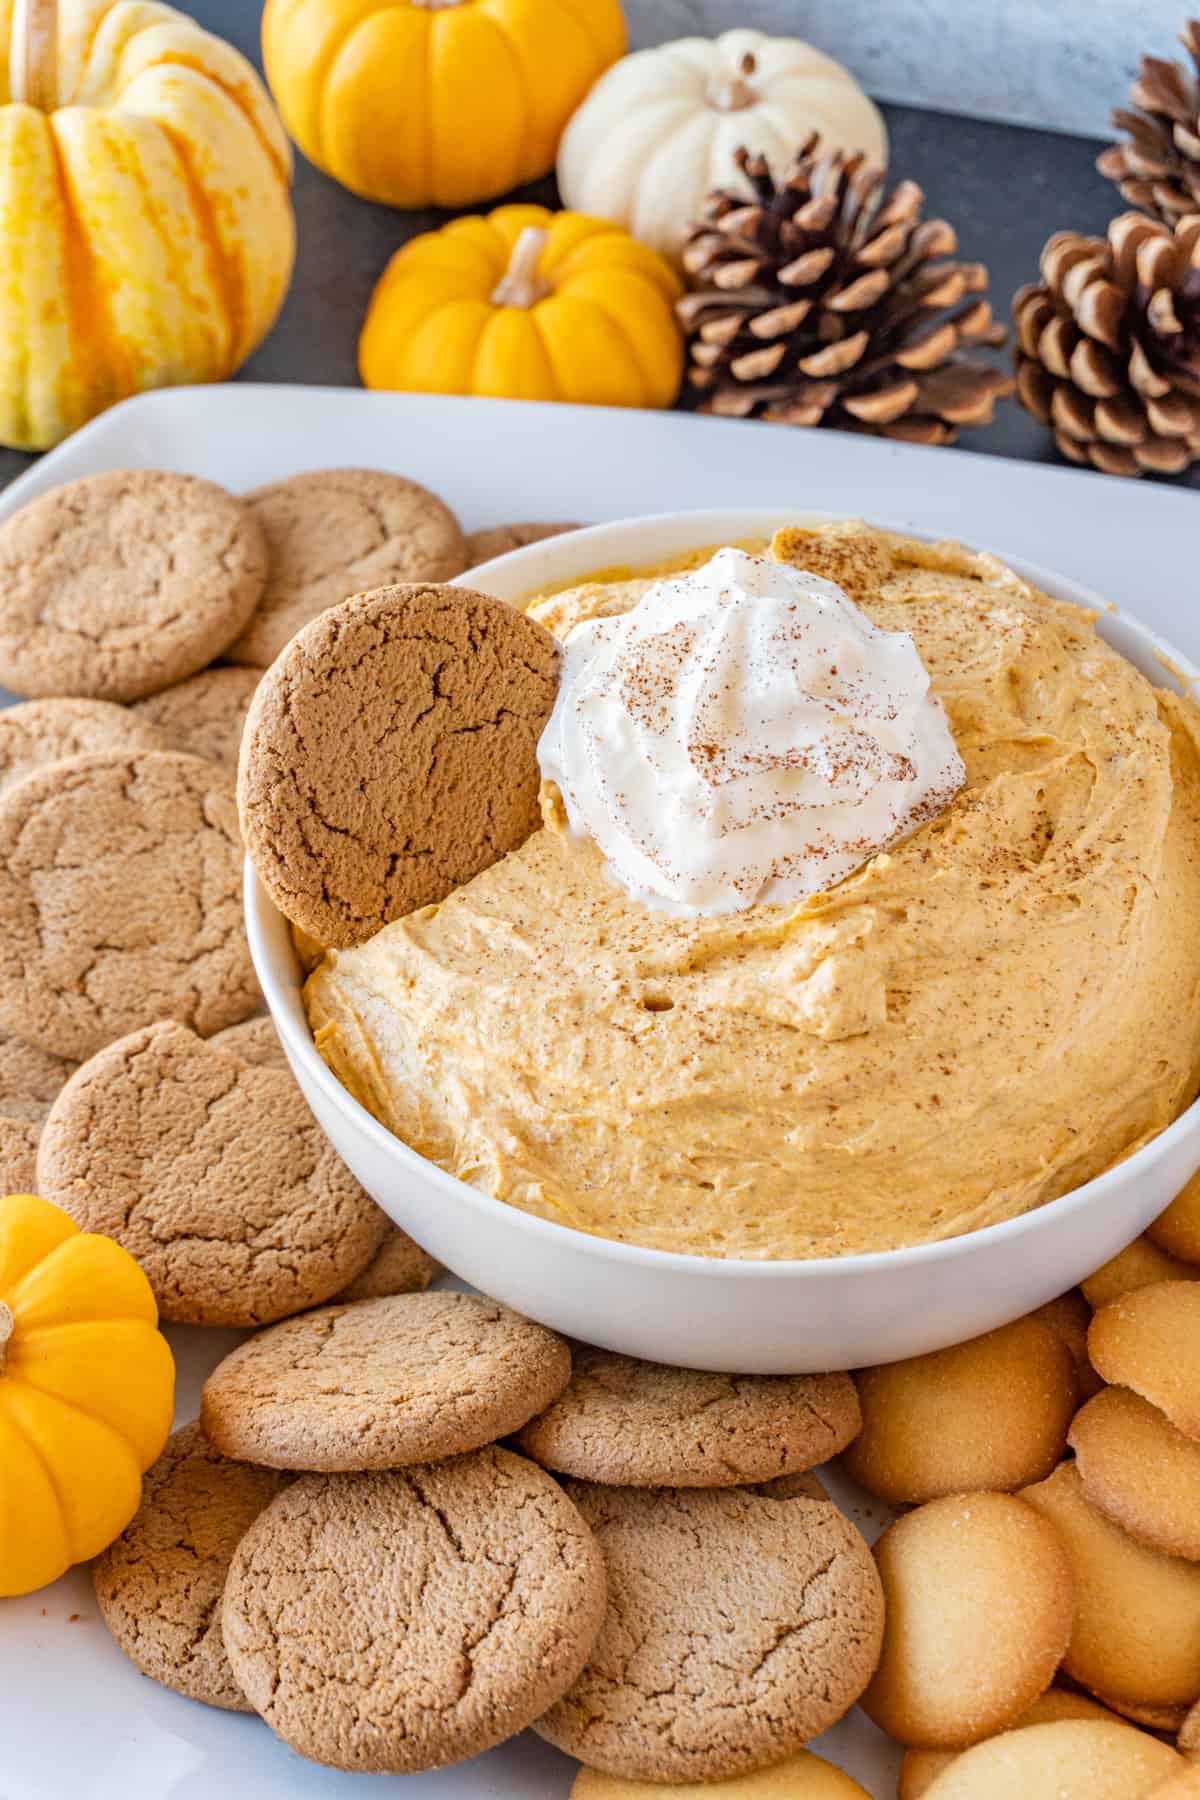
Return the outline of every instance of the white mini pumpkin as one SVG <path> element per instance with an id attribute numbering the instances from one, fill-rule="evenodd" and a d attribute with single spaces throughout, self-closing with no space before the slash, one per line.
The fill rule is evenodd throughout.
<path id="1" fill-rule="evenodd" d="M 570 121 L 559 148 L 558 179 L 565 207 L 616 221 L 653 248 L 677 261 L 688 228 L 710 188 L 719 185 L 744 185 L 732 156 L 742 144 L 780 168 L 810 131 L 819 131 L 824 147 L 864 152 L 881 166 L 887 163 L 887 137 L 882 115 L 845 68 L 801 39 L 771 38 L 757 30 L 735 28 L 714 39 L 685 38 L 626 56 L 603 75 Z"/>

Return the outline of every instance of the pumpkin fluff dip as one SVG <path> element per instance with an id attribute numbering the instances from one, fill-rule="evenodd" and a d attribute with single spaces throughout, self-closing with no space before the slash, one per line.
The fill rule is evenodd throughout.
<path id="1" fill-rule="evenodd" d="M 321 1055 L 355 1097 L 407 1144 L 455 1176 L 514 1206 L 582 1231 L 657 1249 L 731 1259 L 816 1258 L 926 1243 L 1015 1217 L 1079 1186 L 1153 1137 L 1182 1111 L 1200 1087 L 1200 711 L 1151 683 L 1098 636 L 1089 613 L 1049 598 L 991 556 L 913 541 L 853 521 L 781 531 L 765 556 L 729 549 L 645 575 L 595 579 L 528 608 L 563 644 L 557 701 L 539 746 L 542 827 L 442 901 L 393 921 L 360 946 L 328 953 L 306 985 L 307 1009 Z"/>

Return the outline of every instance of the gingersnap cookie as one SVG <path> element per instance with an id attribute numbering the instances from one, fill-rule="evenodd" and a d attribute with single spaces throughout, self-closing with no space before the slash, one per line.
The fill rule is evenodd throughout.
<path id="1" fill-rule="evenodd" d="M 36 1186 L 36 1159 L 41 1130 L 40 1125 L 27 1119 L 10 1117 L 0 1110 L 0 1197 L 11 1194 L 35 1192 Z"/>
<path id="2" fill-rule="evenodd" d="M 1129 1293 L 1096 1314 L 1089 1331 L 1089 1351 L 1094 1365 L 1105 1381 L 1127 1387 L 1161 1411 L 1182 1434 L 1200 1440 L 1200 1285 L 1186 1281 L 1157 1284 Z"/>
<path id="3" fill-rule="evenodd" d="M 161 735 L 171 749 L 203 757 L 235 772 L 248 707 L 260 677 L 257 669 L 226 666 L 208 669 L 137 703 L 132 711 Z"/>
<path id="4" fill-rule="evenodd" d="M 37 769 L 0 800 L 0 1027 L 53 1053 L 81 1060 L 126 1032 L 171 1016 L 207 1036 L 254 1013 L 260 1001 L 241 914 L 242 854 L 233 797 L 226 777 L 210 763 L 191 756 L 140 751 L 96 753 Z"/>
<path id="5" fill-rule="evenodd" d="M 551 523 L 517 522 L 482 529 L 466 535 L 466 568 L 471 569 L 518 549 L 580 528 L 579 523 Z"/>
<path id="6" fill-rule="evenodd" d="M 46 1121 L 38 1154 L 38 1191 L 68 1212 L 83 1229 L 112 1236 L 140 1261 L 163 1317 L 171 1322 L 246 1327 L 267 1323 L 326 1300 L 367 1265 L 387 1232 L 387 1220 L 339 1158 L 313 1118 L 290 1073 L 253 1064 L 201 1040 L 185 1027 L 168 1020 L 122 1037 L 85 1063 L 61 1092 Z"/>
<path id="7" fill-rule="evenodd" d="M 829 1501 L 829 1494 L 819 1477 L 812 1471 L 801 1471 L 760 1483 L 748 1484 L 754 1492 L 765 1498 L 783 1500 L 798 1498 Z"/>
<path id="8" fill-rule="evenodd" d="M 0 1033 L 0 1195 L 33 1191 L 36 1186 L 36 1156 L 43 1121 L 55 1097 L 77 1066 L 73 1061 L 55 1056 L 5 1033 Z"/>
<path id="9" fill-rule="evenodd" d="M 460 587 L 389 587 L 328 610 L 293 639 L 258 688 L 250 709 L 239 771 L 239 804 L 245 844 L 267 891 L 285 916 L 325 944 L 343 947 L 362 942 L 390 921 L 442 898 L 524 841 L 539 823 L 537 744 L 555 702 L 559 649 L 544 629 L 500 601 Z"/>
<path id="10" fill-rule="evenodd" d="M 856 519 L 821 523 L 813 528 L 795 524 L 777 531 L 771 545 L 771 558 L 835 583 L 857 604 L 869 603 L 896 573 L 896 564 L 889 547 L 891 536 Z"/>
<path id="11" fill-rule="evenodd" d="M 208 1041 L 211 1047 L 237 1055 L 243 1061 L 259 1067 L 288 1070 L 289 1066 L 272 1019 L 268 1014 L 261 1014 L 214 1034 Z"/>
<path id="12" fill-rule="evenodd" d="M 1098 1311 L 1128 1293 L 1166 1281 L 1200 1280 L 1200 1269 L 1179 1260 L 1161 1248 L 1146 1235 L 1135 1240 L 1081 1284 L 1085 1298 L 1094 1310 Z"/>
<path id="13" fill-rule="evenodd" d="M 441 1266 L 399 1227 L 392 1227 L 379 1250 L 363 1272 L 347 1285 L 335 1298 L 338 1303 L 390 1297 L 425 1291 L 442 1271 Z"/>
<path id="14" fill-rule="evenodd" d="M 569 1480 L 564 1486 L 600 1542 L 608 1577 L 609 1609 L 591 1658 L 576 1683 L 534 1726 L 540 1736 L 604 1774 L 657 1783 L 715 1782 L 782 1760 L 843 1715 L 863 1690 L 879 1657 L 884 1607 L 878 1576 L 866 1543 L 835 1506 L 801 1499 L 769 1500 L 743 1490 L 617 1488 Z"/>
<path id="15" fill-rule="evenodd" d="M 605 1615 L 605 1576 L 599 1550 L 575 1507 L 554 1481 L 533 1463 L 493 1446 L 434 1466 L 350 1475 L 301 1475 L 251 1526 L 234 1556 L 224 1593 L 223 1635 L 235 1677 L 256 1710 L 292 1749 L 319 1763 L 356 1772 L 405 1773 L 438 1768 L 478 1754 L 527 1727 L 572 1684 L 586 1660 Z"/>
<path id="16" fill-rule="evenodd" d="M 43 1120 L 56 1096 L 79 1065 L 74 1061 L 54 1054 L 6 1033 L 0 1032 L 0 1115 L 37 1121 Z"/>
<path id="17" fill-rule="evenodd" d="M 1182 1759 L 1166 1744 L 1116 1720 L 1066 1720 L 1007 1732 L 962 1753 L 926 1790 L 927 1800 L 1011 1800 L 1020 1795 L 1052 1800 L 1147 1800 L 1161 1791 L 1158 1785 L 1182 1768 Z"/>
<path id="18" fill-rule="evenodd" d="M 353 595 L 399 583 L 441 583 L 459 574 L 468 564 L 466 544 L 454 513 L 435 495 L 414 481 L 379 470 L 338 469 L 307 472 L 254 490 L 243 499 L 266 537 L 271 570 L 262 598 L 243 634 L 227 653 L 229 662 L 267 669 L 295 634 L 321 613 Z"/>
<path id="19" fill-rule="evenodd" d="M 1117 1721 L 1112 1711 L 1086 1695 L 1052 1685 L 1007 1730 L 1019 1730 L 1029 1726 L 1081 1719 Z M 965 1752 L 958 1750 L 909 1749 L 905 1753 L 897 1780 L 897 1800 L 922 1800 L 938 1775 Z"/>
<path id="20" fill-rule="evenodd" d="M 918 1503 L 943 1495 L 977 1489 L 1012 1490 L 1048 1473 L 1062 1456 L 1078 1395 L 1074 1358 L 1060 1337 L 1036 1319 L 1026 1318 L 963 1344 L 912 1359 L 856 1372 L 863 1429 L 844 1457 L 845 1470 L 869 1492 L 891 1503 Z"/>
<path id="21" fill-rule="evenodd" d="M 1189 1264 L 1200 1264 L 1200 1175 L 1196 1175 L 1181 1191 L 1174 1201 L 1147 1230 L 1146 1235 L 1155 1246 L 1170 1256 Z"/>
<path id="22" fill-rule="evenodd" d="M 159 1459 L 145 1475 L 140 1509 L 122 1535 L 93 1563 L 93 1582 L 101 1614 L 117 1644 L 144 1674 L 188 1698 L 233 1711 L 252 1711 L 233 1676 L 221 1637 L 220 1606 L 230 1561 L 245 1532 L 291 1478 L 275 1471 L 229 1461 L 213 1449 L 196 1422 L 174 1433 Z"/>
<path id="23" fill-rule="evenodd" d="M 262 594 L 267 571 L 267 546 L 259 523 L 238 499 L 213 483 L 162 471 L 128 470 L 100 474 L 66 484 L 32 501 L 0 526 L 0 683 L 27 697 L 69 695 L 128 702 L 156 692 L 199 671 L 230 646 L 248 622 Z"/>
<path id="24" fill-rule="evenodd" d="M 1052 1526 L 1023 1502 L 1005 1493 L 981 1492 L 938 1498 L 895 1521 L 874 1548 L 887 1607 L 881 1662 L 861 1702 L 872 1722 L 904 1745 L 927 1748 L 965 1747 L 1012 1725 L 1050 1684 L 1069 1640 L 1075 1589 L 1069 1559 Z"/>
<path id="25" fill-rule="evenodd" d="M 710 1795 L 712 1800 L 871 1800 L 866 1790 L 839 1768 L 809 1751 L 802 1751 L 772 1766 L 713 1784 L 641 1782 L 610 1776 L 593 1769 L 581 1768 L 570 1791 L 570 1800 L 705 1800 Z"/>
<path id="26" fill-rule="evenodd" d="M 1164 1555 L 1135 1541 L 1088 1501 L 1076 1462 L 1063 1463 L 1047 1480 L 1024 1490 L 1021 1497 L 1055 1527 L 1075 1573 L 1076 1613 L 1063 1666 L 1067 1674 L 1106 1701 L 1160 1707 L 1190 1703 L 1200 1692 L 1200 1567 L 1185 1560 Z"/>
<path id="27" fill-rule="evenodd" d="M 1075 1415 L 1069 1438 L 1088 1500 L 1127 1533 L 1162 1553 L 1200 1562 L 1200 1443 L 1177 1430 L 1160 1410 L 1125 1387 L 1106 1387 Z"/>
<path id="28" fill-rule="evenodd" d="M 202 1418 L 211 1440 L 227 1455 L 280 1468 L 333 1471 L 395 1468 L 459 1455 L 512 1433 L 561 1391 L 570 1374 L 570 1352 L 564 1339 L 493 1301 L 471 1294 L 435 1292 L 388 1297 L 325 1307 L 256 1336 L 231 1353 L 207 1379 L 202 1397 Z"/>
<path id="29" fill-rule="evenodd" d="M 1081 1404 L 1103 1388 L 1103 1383 L 1092 1367 L 1087 1352 L 1087 1334 L 1092 1316 L 1092 1309 L 1080 1289 L 1073 1289 L 1033 1311 L 1030 1317 L 1045 1325 L 1059 1337 L 1069 1350 L 1075 1363 L 1078 1394 Z"/>
<path id="30" fill-rule="evenodd" d="M 98 751 L 164 750 L 172 747 L 153 722 L 124 707 L 102 700 L 71 698 L 52 698 L 28 701 L 0 710 L 0 794 L 30 773 L 47 764 Z"/>
<path id="31" fill-rule="evenodd" d="M 574 1349 L 571 1379 L 561 1395 L 518 1433 L 519 1447 L 536 1461 L 557 1472 L 613 1486 L 708 1488 L 750 1484 L 792 1474 L 824 1462 L 851 1442 L 861 1423 L 853 1381 L 845 1374 L 784 1377 L 710 1374 L 641 1361 L 587 1345 Z"/>

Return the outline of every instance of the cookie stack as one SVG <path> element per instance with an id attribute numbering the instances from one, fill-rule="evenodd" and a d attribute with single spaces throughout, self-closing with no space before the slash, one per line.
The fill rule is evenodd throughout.
<path id="1" fill-rule="evenodd" d="M 529 1725 L 601 1774 L 639 1782 L 707 1782 L 780 1763 L 848 1710 L 873 1674 L 884 1628 L 880 1584 L 868 1547 L 807 1471 L 851 1442 L 860 1414 L 848 1376 L 739 1378 L 673 1370 L 579 1347 L 479 1296 L 429 1292 L 321 1308 L 258 1333 L 218 1365 L 205 1387 L 200 1421 L 178 1433 L 147 1479 L 141 1512 L 95 1567 L 96 1595 L 115 1638 L 144 1672 L 197 1700 L 258 1713 L 297 1752 L 354 1771 L 413 1772 L 481 1753 Z"/>
<path id="2" fill-rule="evenodd" d="M 1142 1239 L 1083 1285 L 1031 1317 L 957 1348 L 857 1375 L 864 1429 L 843 1458 L 848 1473 L 882 1500 L 910 1507 L 875 1546 L 888 1612 L 881 1663 L 862 1701 L 871 1719 L 906 1747 L 898 1800 L 985 1800 L 1022 1791 L 1060 1796 L 1124 1795 L 1200 1793 L 1200 1770 L 1187 1770 L 1179 1755 L 1200 1755 L 1200 1349 L 1200 1267 L 1172 1260 L 1200 1248 L 1200 1183 L 1193 1183 Z"/>

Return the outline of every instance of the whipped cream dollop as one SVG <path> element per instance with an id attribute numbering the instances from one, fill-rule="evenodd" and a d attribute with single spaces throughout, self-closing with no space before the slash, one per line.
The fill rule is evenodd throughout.
<path id="1" fill-rule="evenodd" d="M 945 807 L 966 778 L 945 714 L 910 635 L 880 629 L 831 581 L 729 547 L 694 572 L 658 581 L 627 614 L 582 622 L 566 637 L 558 699 L 539 745 L 540 772 L 561 791 L 569 828 L 596 841 L 618 883 L 641 900 L 689 914 L 732 912 L 762 902 L 787 903 L 829 888 Z"/>

